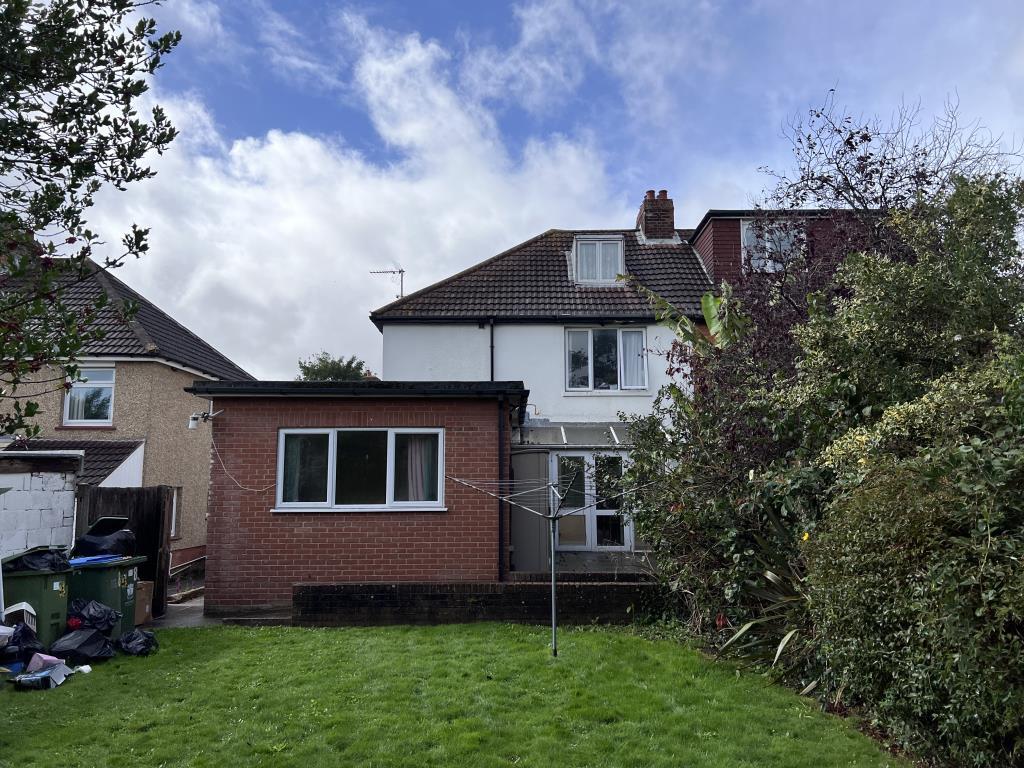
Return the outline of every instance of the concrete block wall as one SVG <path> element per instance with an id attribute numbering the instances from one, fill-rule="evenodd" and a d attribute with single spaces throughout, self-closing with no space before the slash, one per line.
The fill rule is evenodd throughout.
<path id="1" fill-rule="evenodd" d="M 6 492 L 0 493 L 0 558 L 37 546 L 70 546 L 73 540 L 76 491 L 76 473 L 71 471 L 52 471 L 5 473 L 0 470 L 0 490 L 7 488 Z"/>

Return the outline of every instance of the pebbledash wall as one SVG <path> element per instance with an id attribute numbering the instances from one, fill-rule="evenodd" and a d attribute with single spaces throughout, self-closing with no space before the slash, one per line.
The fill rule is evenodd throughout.
<path id="1" fill-rule="evenodd" d="M 507 563 L 508 517 L 494 498 L 446 479 L 444 489 L 445 511 L 371 511 L 275 512 L 278 433 L 283 428 L 378 427 L 444 427 L 444 473 L 463 478 L 496 478 L 499 470 L 499 413 L 504 420 L 502 457 L 507 461 L 509 447 L 508 408 L 497 399 L 349 398 L 215 397 L 214 408 L 221 411 L 212 421 L 214 447 L 207 541 L 208 562 L 205 585 L 205 609 L 210 614 L 290 606 L 295 583 L 438 582 L 498 582 Z"/>

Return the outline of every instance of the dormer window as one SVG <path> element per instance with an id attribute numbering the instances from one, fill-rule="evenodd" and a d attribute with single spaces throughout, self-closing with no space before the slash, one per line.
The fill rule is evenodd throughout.
<path id="1" fill-rule="evenodd" d="M 750 270 L 754 272 L 778 272 L 801 250 L 803 243 L 802 228 L 800 222 L 770 223 L 757 225 L 753 219 L 743 219 L 741 223 L 741 241 L 743 249 L 749 261 Z"/>
<path id="2" fill-rule="evenodd" d="M 573 262 L 575 283 L 593 285 L 615 285 L 617 276 L 625 273 L 622 238 L 603 236 L 578 236 L 575 241 Z"/>

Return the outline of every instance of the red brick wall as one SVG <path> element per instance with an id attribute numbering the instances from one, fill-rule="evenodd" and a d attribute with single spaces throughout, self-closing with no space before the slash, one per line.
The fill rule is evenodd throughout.
<path id="1" fill-rule="evenodd" d="M 740 277 L 742 258 L 739 219 L 711 219 L 701 232 L 694 245 L 714 285 L 719 286 L 723 280 L 735 284 Z"/>
<path id="2" fill-rule="evenodd" d="M 448 480 L 444 492 L 446 512 L 356 512 L 274 513 L 278 429 L 300 427 L 444 427 L 445 473 L 458 477 L 498 479 L 498 402 L 485 400 L 224 398 L 215 401 L 215 409 L 224 409 L 212 422 L 215 446 L 237 485 L 227 475 L 215 455 L 212 470 L 208 528 L 205 606 L 211 612 L 290 605 L 294 583 L 396 582 L 403 581 L 498 581 L 499 504 L 497 500 Z M 504 456 L 507 461 L 509 432 L 506 428 Z"/>
<path id="3" fill-rule="evenodd" d="M 658 196 L 654 197 L 654 193 L 651 189 L 646 195 L 638 212 L 636 227 L 644 233 L 645 237 L 655 239 L 670 239 L 675 236 L 674 211 L 674 205 L 672 199 L 668 198 L 666 189 L 659 191 Z"/>

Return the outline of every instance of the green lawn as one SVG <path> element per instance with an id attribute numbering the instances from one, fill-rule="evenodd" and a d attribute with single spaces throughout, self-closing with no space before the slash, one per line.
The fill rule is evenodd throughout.
<path id="1" fill-rule="evenodd" d="M 117 658 L 49 692 L 15 692 L 9 684 L 0 694 L 0 766 L 276 766 L 635 766 L 639 767 L 903 766 L 844 721 L 819 713 L 810 703 L 753 675 L 739 674 L 673 642 L 643 640 L 624 631 L 575 630 L 562 632 L 559 659 L 550 659 L 544 628 L 483 624 L 475 625 L 349 629 L 213 628 L 160 631 L 161 650 L 150 658 Z"/>

